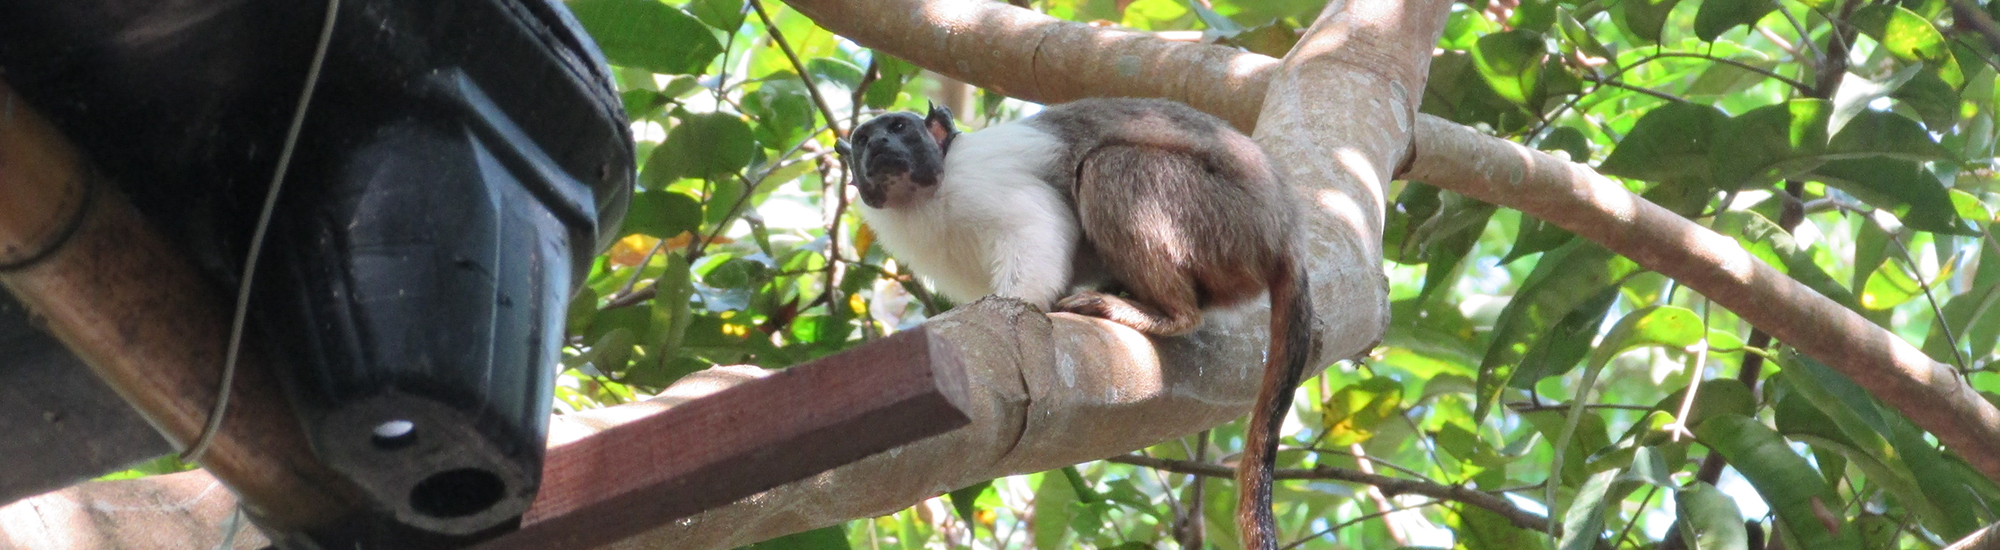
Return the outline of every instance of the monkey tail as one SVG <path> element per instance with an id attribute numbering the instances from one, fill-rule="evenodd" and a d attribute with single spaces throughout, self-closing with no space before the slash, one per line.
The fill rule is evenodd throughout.
<path id="1" fill-rule="evenodd" d="M 1307 275 L 1289 254 L 1284 256 L 1271 271 L 1268 282 L 1271 305 L 1270 340 L 1263 379 L 1245 436 L 1245 449 L 1237 470 L 1239 493 L 1237 523 L 1246 550 L 1274 550 L 1278 547 L 1272 497 L 1273 475 L 1279 430 L 1292 405 L 1294 392 L 1310 359 L 1313 315 Z"/>

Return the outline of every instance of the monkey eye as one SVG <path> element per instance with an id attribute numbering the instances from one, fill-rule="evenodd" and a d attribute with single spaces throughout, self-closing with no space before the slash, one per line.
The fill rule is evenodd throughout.
<path id="1" fill-rule="evenodd" d="M 906 122 L 902 120 L 893 120 L 890 125 L 890 130 L 899 132 L 904 130 L 906 127 Z"/>

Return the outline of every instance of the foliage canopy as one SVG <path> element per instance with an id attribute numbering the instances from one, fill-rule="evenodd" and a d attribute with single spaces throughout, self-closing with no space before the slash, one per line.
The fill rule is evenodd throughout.
<path id="1" fill-rule="evenodd" d="M 1279 484 L 1280 527 L 1299 548 L 1701 548 L 1737 548 L 1781 538 L 1785 548 L 1934 548 L 2000 518 L 2000 489 L 1846 378 L 1771 341 L 1706 299 L 1599 246 L 1535 219 L 1417 182 L 1397 182 L 1384 238 L 1395 318 L 1383 345 L 1369 358 L 1305 382 L 1280 461 L 1307 479 Z M 1655 202 L 1734 238 L 1764 260 L 1959 369 L 1991 399 L 2000 388 L 2000 219 L 2000 184 L 1995 183 L 1996 64 L 1993 46 L 1959 17 L 2000 15 L 2000 1 L 1896 0 L 1478 0 L 1454 6 L 1432 62 L 1422 111 L 1589 164 Z M 559 408 L 577 410 L 643 399 L 685 374 L 717 364 L 795 365 L 913 325 L 949 306 L 883 254 L 844 198 L 834 133 L 880 110 L 917 110 L 930 100 L 953 106 L 971 128 L 1032 113 L 1037 107 L 954 83 L 843 40 L 781 5 L 729 0 L 574 0 L 569 4 L 611 59 L 636 133 L 642 183 L 620 239 L 598 262 L 571 309 Z M 1163 467 L 1101 462 L 974 485 L 898 513 L 760 543 L 755 548 L 1154 548 L 1180 545 L 1189 519 L 1206 525 L 1206 546 L 1234 549 L 1231 483 Z M 1036 0 L 1031 6 L 1053 16 L 1209 41 L 1281 57 L 1322 6 L 1309 0 Z M 1178 465 L 1217 463 L 1240 449 L 1242 427 L 1229 425 L 1139 452 Z M 1499 507 L 1337 481 L 1330 472 L 1366 471 L 1438 487 L 1463 486 L 1502 496 Z M 1548 516 L 1565 526 L 1560 538 L 1522 528 L 1515 516 Z"/>

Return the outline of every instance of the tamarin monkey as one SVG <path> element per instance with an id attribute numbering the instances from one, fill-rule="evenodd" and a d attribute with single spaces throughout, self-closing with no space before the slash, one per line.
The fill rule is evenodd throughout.
<path id="1" fill-rule="evenodd" d="M 1089 99 L 1049 107 L 1034 116 L 970 133 L 956 131 L 949 110 L 933 107 L 925 118 L 908 112 L 882 115 L 859 126 L 850 136 L 850 164 L 862 203 L 861 213 L 887 251 L 933 281 L 935 288 L 958 302 L 995 294 L 1020 299 L 1045 309 L 1110 319 L 1150 335 L 1181 336 L 1198 329 L 1204 308 L 1228 306 L 1270 293 L 1270 341 L 1265 370 L 1240 463 L 1238 522 L 1247 549 L 1273 550 L 1276 546 L 1271 490 L 1277 434 L 1312 349 L 1311 305 L 1294 238 L 1298 199 L 1261 147 L 1217 118 L 1173 101 L 1144 99 Z"/>

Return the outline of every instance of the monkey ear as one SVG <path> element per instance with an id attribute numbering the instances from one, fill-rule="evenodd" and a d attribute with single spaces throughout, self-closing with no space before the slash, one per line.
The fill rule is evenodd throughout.
<path id="1" fill-rule="evenodd" d="M 948 108 L 931 104 L 929 108 L 928 116 L 925 120 L 926 126 L 936 143 L 942 148 L 954 134 L 959 133 L 954 124 L 952 113 Z"/>
<path id="2" fill-rule="evenodd" d="M 853 155 L 853 151 L 849 142 L 843 138 L 836 138 L 835 147 L 836 152 L 843 158 L 851 158 Z"/>

